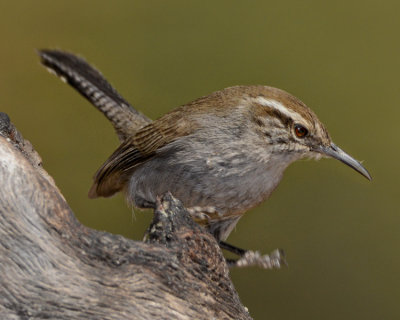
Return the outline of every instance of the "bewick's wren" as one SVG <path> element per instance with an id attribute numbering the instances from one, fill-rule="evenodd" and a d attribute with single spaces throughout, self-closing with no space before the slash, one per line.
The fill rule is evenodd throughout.
<path id="1" fill-rule="evenodd" d="M 177 108 L 158 119 L 133 132 L 131 136 L 124 137 L 124 141 L 97 172 L 89 194 L 91 198 L 111 196 L 117 192 L 124 191 L 128 199 L 137 208 L 154 208 L 156 197 L 168 191 L 181 200 L 197 220 L 208 228 L 218 240 L 225 240 L 243 214 L 269 197 L 280 181 L 284 171 L 291 162 L 306 157 L 316 158 L 329 157 L 337 159 L 348 165 L 370 180 L 370 175 L 362 165 L 335 145 L 324 126 L 307 106 L 295 97 L 282 90 L 265 86 L 237 86 L 218 91 Z M 93 78 L 102 76 L 93 72 L 78 72 L 72 68 L 90 68 L 81 59 L 58 51 L 41 51 L 42 62 L 73 85 L 91 101 L 105 107 L 106 103 L 95 97 L 94 91 L 105 91 L 98 88 L 105 83 L 93 84 L 92 78 L 90 84 L 97 89 L 88 90 L 88 85 L 81 85 L 83 80 L 87 81 L 88 74 Z M 74 61 L 69 66 L 67 62 L 60 63 L 61 59 Z M 113 90 L 108 95 L 118 95 Z"/>

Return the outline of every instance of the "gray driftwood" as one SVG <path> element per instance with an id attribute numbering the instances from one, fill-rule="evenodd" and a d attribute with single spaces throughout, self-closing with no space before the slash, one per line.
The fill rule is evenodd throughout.
<path id="1" fill-rule="evenodd" d="M 80 224 L 51 178 L 42 168 L 40 158 L 29 143 L 16 131 L 5 114 L 0 114 L 0 319 L 250 319 L 248 312 L 241 303 L 229 277 L 229 271 L 224 258 L 214 238 L 191 220 L 179 201 L 168 194 L 159 199 L 153 222 L 149 228 L 146 242 L 137 242 L 115 235 L 90 229 Z"/>

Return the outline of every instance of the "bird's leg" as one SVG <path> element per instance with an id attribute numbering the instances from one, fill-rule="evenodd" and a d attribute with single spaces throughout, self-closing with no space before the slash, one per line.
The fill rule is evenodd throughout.
<path id="1" fill-rule="evenodd" d="M 219 244 L 220 248 L 228 251 L 242 258 L 247 251 L 248 250 L 242 249 L 240 248 L 230 244 L 223 241 L 220 241 Z"/>
<path id="2" fill-rule="evenodd" d="M 284 250 L 278 249 L 274 250 L 271 254 L 267 255 L 262 255 L 257 251 L 245 250 L 232 245 L 227 243 L 221 240 L 219 243 L 221 249 L 226 250 L 239 256 L 239 259 L 226 259 L 227 263 L 229 267 L 243 267 L 256 266 L 260 267 L 264 269 L 279 269 L 283 265 L 287 265 L 285 258 Z"/>
<path id="3" fill-rule="evenodd" d="M 246 250 L 227 243 L 223 241 L 219 241 L 220 248 L 230 252 L 238 256 L 238 259 L 226 259 L 227 263 L 229 267 L 242 267 L 257 266 L 266 269 L 278 269 L 283 265 L 287 265 L 283 250 L 278 249 L 274 251 L 269 255 L 262 255 L 256 251 Z M 215 207 L 193 207 L 187 208 L 191 216 L 196 222 L 205 227 L 212 233 L 217 240 L 226 237 L 231 231 L 240 217 L 241 216 L 228 219 L 222 219 L 222 216 Z"/>

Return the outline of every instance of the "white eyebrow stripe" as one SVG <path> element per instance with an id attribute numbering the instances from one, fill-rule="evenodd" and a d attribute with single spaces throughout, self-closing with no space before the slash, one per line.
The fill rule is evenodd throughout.
<path id="1" fill-rule="evenodd" d="M 254 100 L 258 103 L 264 106 L 266 106 L 274 109 L 278 111 L 286 116 L 291 118 L 295 120 L 301 119 L 301 116 L 297 113 L 292 111 L 287 108 L 281 103 L 275 100 L 271 99 L 267 99 L 263 97 L 259 96 Z"/>

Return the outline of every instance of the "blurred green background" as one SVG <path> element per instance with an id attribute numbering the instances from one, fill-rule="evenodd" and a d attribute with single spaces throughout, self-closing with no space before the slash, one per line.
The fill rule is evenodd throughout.
<path id="1" fill-rule="evenodd" d="M 150 212 L 137 211 L 133 214 L 120 195 L 110 199 L 88 200 L 87 193 L 95 171 L 118 145 L 118 140 L 107 120 L 72 89 L 48 73 L 39 65 L 35 48 L 60 48 L 80 54 L 97 67 L 132 104 L 152 118 L 158 117 L 174 107 L 224 87 L 240 84 L 266 84 L 287 90 L 309 105 L 326 125 L 336 143 L 356 158 L 364 160 L 374 179 L 371 183 L 344 165 L 335 160 L 302 161 L 292 165 L 270 200 L 245 216 L 229 239 L 231 243 L 267 253 L 278 247 L 286 250 L 289 267 L 278 271 L 265 271 L 255 268 L 231 270 L 232 278 L 243 302 L 255 319 L 399 319 L 400 217 L 397 201 L 399 197 L 399 144 L 398 140 L 400 52 L 400 1 L 134 1 L 49 1 L 4 1 L 0 3 L 0 32 L 2 47 L 0 51 L 0 110 L 7 113 L 26 138 L 32 142 L 43 158 L 44 166 L 55 179 L 80 221 L 91 227 L 140 240 L 151 218 Z"/>

